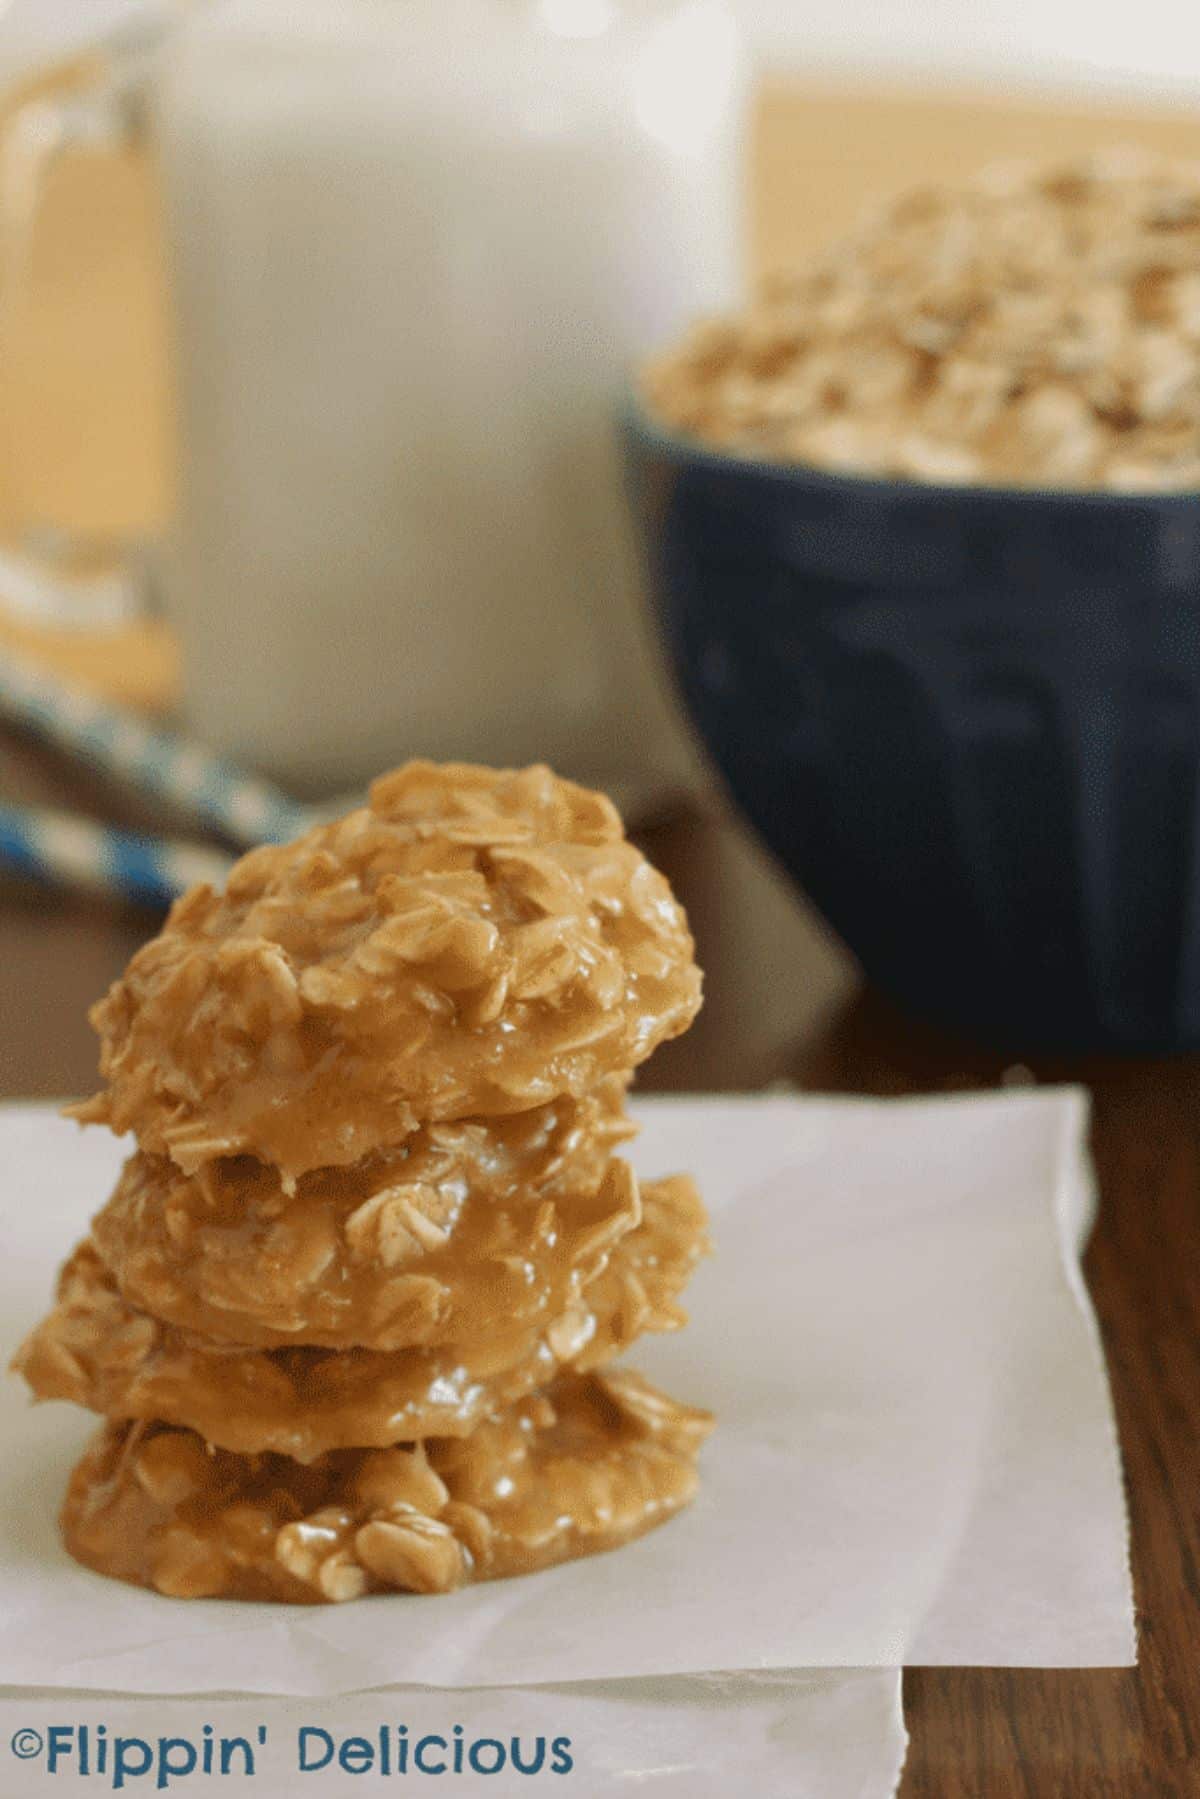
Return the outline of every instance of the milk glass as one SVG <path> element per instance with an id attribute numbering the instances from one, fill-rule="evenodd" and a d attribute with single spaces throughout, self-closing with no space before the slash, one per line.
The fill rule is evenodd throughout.
<path id="1" fill-rule="evenodd" d="M 178 395 L 178 516 L 167 561 L 166 602 L 183 644 L 186 723 L 215 748 L 313 792 L 349 785 L 411 753 L 512 763 L 544 758 L 645 808 L 682 777 L 686 762 L 644 618 L 615 445 L 614 417 L 629 364 L 692 316 L 737 301 L 746 66 L 724 0 L 215 0 L 185 9 L 148 60 L 142 108 L 164 181 Z"/>

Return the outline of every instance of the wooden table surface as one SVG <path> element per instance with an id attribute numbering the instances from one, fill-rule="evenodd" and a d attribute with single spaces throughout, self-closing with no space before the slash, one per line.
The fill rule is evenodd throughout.
<path id="1" fill-rule="evenodd" d="M 1086 1267 L 1107 1343 L 1129 1486 L 1142 1656 L 1136 1672 L 909 1671 L 905 1687 L 911 1746 L 902 1799 L 1184 1799 L 1200 1790 L 1200 1060 L 1033 1067 L 1036 1078 L 1084 1080 L 1093 1092 L 1102 1206 Z M 169 493 L 166 383 L 154 204 L 144 169 L 119 163 L 62 170 L 36 248 L 31 288 L 0 346 L 0 531 L 36 518 L 121 533 L 155 528 Z M 776 1033 L 767 1047 L 719 978 L 727 959 L 729 890 L 714 884 L 698 831 L 676 825 L 650 834 L 649 844 L 694 910 L 702 958 L 712 966 L 718 1028 L 659 1055 L 645 1085 L 739 1086 L 787 1076 L 809 1089 L 897 1095 L 996 1084 L 1008 1061 L 943 1039 L 859 990 L 837 950 L 806 922 L 789 944 L 785 976 L 772 980 Z M 759 264 L 806 250 L 882 184 L 934 175 L 997 153 L 1063 148 L 1133 136 L 1182 149 L 1200 148 L 1200 129 L 1186 116 L 1151 118 L 958 100 L 784 90 L 771 93 L 759 121 L 753 238 Z M 11 886 L 0 888 L 0 1096 L 60 1095 L 87 1090 L 94 1076 L 94 1048 L 83 1013 L 155 923 L 145 916 Z M 174 647 L 157 631 L 98 641 L 39 639 L 0 615 L 0 641 L 16 639 L 110 690 L 155 706 L 170 703 Z M 118 798 L 21 742 L 0 736 L 0 793 L 78 805 L 112 817 L 128 812 Z"/>

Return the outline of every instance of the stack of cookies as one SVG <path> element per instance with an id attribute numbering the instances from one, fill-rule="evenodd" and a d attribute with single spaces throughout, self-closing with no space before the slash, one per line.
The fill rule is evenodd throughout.
<path id="1" fill-rule="evenodd" d="M 62 1271 L 56 1307 L 23 1345 L 16 1362 L 38 1397 L 71 1399 L 106 1419 L 72 1477 L 61 1520 L 69 1549 L 93 1569 L 173 1595 L 340 1601 L 387 1588 L 437 1592 L 619 1545 L 669 1517 L 691 1497 L 708 1418 L 609 1364 L 636 1336 L 683 1323 L 677 1299 L 706 1243 L 703 1207 L 686 1177 L 640 1184 L 615 1151 L 632 1133 L 623 1102 L 633 1068 L 695 1017 L 701 988 L 685 918 L 664 880 L 627 841 L 610 802 L 536 767 L 518 772 L 412 763 L 375 783 L 367 807 L 237 863 L 223 893 L 193 889 L 94 1011 L 107 1087 L 75 1113 L 138 1139 L 112 1196 Z"/>

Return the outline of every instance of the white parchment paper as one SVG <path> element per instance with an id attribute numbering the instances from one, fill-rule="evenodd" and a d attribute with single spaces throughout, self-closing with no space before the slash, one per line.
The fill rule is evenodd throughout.
<path id="1" fill-rule="evenodd" d="M 387 1597 L 345 1607 L 291 1609 L 166 1600 L 81 1571 L 59 1546 L 54 1511 L 90 1421 L 63 1405 L 32 1409 L 13 1379 L 0 1396 L 0 1683 L 156 1693 L 247 1692 L 321 1696 L 390 1684 L 481 1687 L 763 1669 L 893 1667 L 906 1663 L 1115 1665 L 1135 1658 L 1120 1472 L 1102 1358 L 1076 1260 L 1092 1192 L 1083 1150 L 1086 1102 L 1076 1091 L 885 1103 L 782 1097 L 645 1101 L 634 1158 L 645 1173 L 693 1169 L 712 1208 L 718 1252 L 692 1283 L 688 1331 L 639 1346 L 631 1360 L 684 1399 L 714 1406 L 720 1424 L 705 1454 L 701 1497 L 687 1514 L 627 1550 L 437 1599 Z M 45 1307 L 55 1267 L 109 1188 L 121 1151 L 100 1131 L 83 1134 L 42 1109 L 0 1111 L 0 1325 L 12 1343 Z"/>
<path id="2" fill-rule="evenodd" d="M 140 1739 L 122 1753 L 131 1770 L 124 1792 L 218 1790 L 223 1799 L 315 1799 L 419 1791 L 511 1795 L 548 1789 L 570 1799 L 609 1799 L 627 1792 L 678 1799 L 726 1799 L 741 1792 L 762 1799 L 893 1799 L 906 1751 L 898 1671 L 872 1670 L 726 1676 L 700 1676 L 524 1689 L 409 1689 L 319 1700 L 98 1698 L 94 1693 L 0 1697 L 0 1791 L 19 1799 L 111 1789 L 94 1771 L 100 1725 L 106 1727 L 111 1774 L 117 1736 Z M 211 1725 L 214 1769 L 221 1767 L 221 1739 L 243 1736 L 253 1757 L 253 1775 L 245 1776 L 246 1751 L 232 1746 L 224 1757 L 229 1774 L 203 1778 L 204 1724 Z M 471 1770 L 470 1750 L 485 1771 L 511 1755 L 514 1737 L 524 1769 L 515 1775 L 508 1759 L 496 1775 Z M 157 1786 L 159 1764 L 182 1771 L 188 1765 L 190 1744 L 199 1768 Z M 89 1776 L 79 1775 L 80 1727 L 88 1727 Z M 427 1778 L 414 1771 L 414 1751 L 423 1738 Z M 402 1728 L 409 1750 L 406 1774 L 397 1773 Z M 57 1767 L 51 1772 L 49 1747 L 54 1727 Z M 389 1736 L 390 1763 L 385 1763 L 380 1730 Z"/>

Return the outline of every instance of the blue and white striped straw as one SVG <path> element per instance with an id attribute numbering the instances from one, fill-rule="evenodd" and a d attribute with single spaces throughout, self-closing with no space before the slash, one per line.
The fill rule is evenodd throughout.
<path id="1" fill-rule="evenodd" d="M 0 804 L 0 868 L 40 882 L 105 893 L 143 904 L 163 907 L 193 884 L 204 882 L 221 887 L 233 859 L 215 850 L 189 843 L 128 833 L 76 815 Z"/>
<path id="2" fill-rule="evenodd" d="M 156 798 L 164 799 L 243 847 L 290 840 L 308 828 L 318 814 L 295 802 L 270 783 L 250 775 L 215 756 L 198 743 L 154 727 L 6 651 L 0 662 L 0 717 L 28 729 L 47 742 Z"/>

